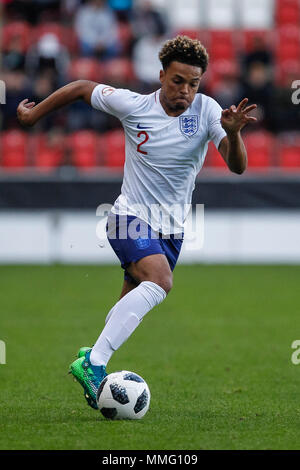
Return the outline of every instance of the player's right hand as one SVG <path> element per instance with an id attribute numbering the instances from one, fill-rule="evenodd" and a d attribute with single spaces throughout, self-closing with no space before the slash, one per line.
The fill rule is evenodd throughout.
<path id="1" fill-rule="evenodd" d="M 20 123 L 24 126 L 31 126 L 34 124 L 33 113 L 32 108 L 35 106 L 35 102 L 27 102 L 30 100 L 26 99 L 25 99 L 19 103 L 17 110 L 17 116 Z"/>

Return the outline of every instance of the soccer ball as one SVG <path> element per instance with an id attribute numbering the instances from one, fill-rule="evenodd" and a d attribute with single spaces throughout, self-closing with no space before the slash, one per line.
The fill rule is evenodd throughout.
<path id="1" fill-rule="evenodd" d="M 150 400 L 150 391 L 148 386 L 142 377 L 133 372 L 123 370 L 108 375 L 101 383 L 97 393 L 97 405 L 104 417 L 110 419 L 140 419 L 145 415 L 149 408 Z"/>

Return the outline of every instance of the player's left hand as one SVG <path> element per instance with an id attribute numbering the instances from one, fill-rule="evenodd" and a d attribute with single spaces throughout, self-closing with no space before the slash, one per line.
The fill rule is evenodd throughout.
<path id="1" fill-rule="evenodd" d="M 257 121 L 257 118 L 248 115 L 249 112 L 258 107 L 255 103 L 247 107 L 248 98 L 244 98 L 237 107 L 233 105 L 228 109 L 222 110 L 221 120 L 221 124 L 227 134 L 233 134 L 239 132 L 246 124 Z"/>

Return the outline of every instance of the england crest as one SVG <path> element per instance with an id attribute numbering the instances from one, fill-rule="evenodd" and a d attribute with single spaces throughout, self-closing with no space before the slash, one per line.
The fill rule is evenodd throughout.
<path id="1" fill-rule="evenodd" d="M 187 116 L 181 116 L 179 117 L 180 127 L 181 132 L 185 135 L 189 137 L 193 135 L 198 131 L 199 127 L 199 117 L 196 115 L 191 115 Z"/>

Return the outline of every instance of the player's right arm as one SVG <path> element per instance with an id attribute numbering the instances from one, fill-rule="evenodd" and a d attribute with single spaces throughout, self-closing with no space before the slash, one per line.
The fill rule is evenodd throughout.
<path id="1" fill-rule="evenodd" d="M 94 89 L 99 83 L 85 80 L 78 80 L 68 84 L 61 88 L 60 88 L 36 105 L 35 102 L 27 102 L 30 100 L 25 99 L 18 105 L 17 112 L 17 116 L 20 123 L 25 126 L 32 126 L 39 120 L 51 112 L 80 99 L 91 105 L 91 96 Z"/>

